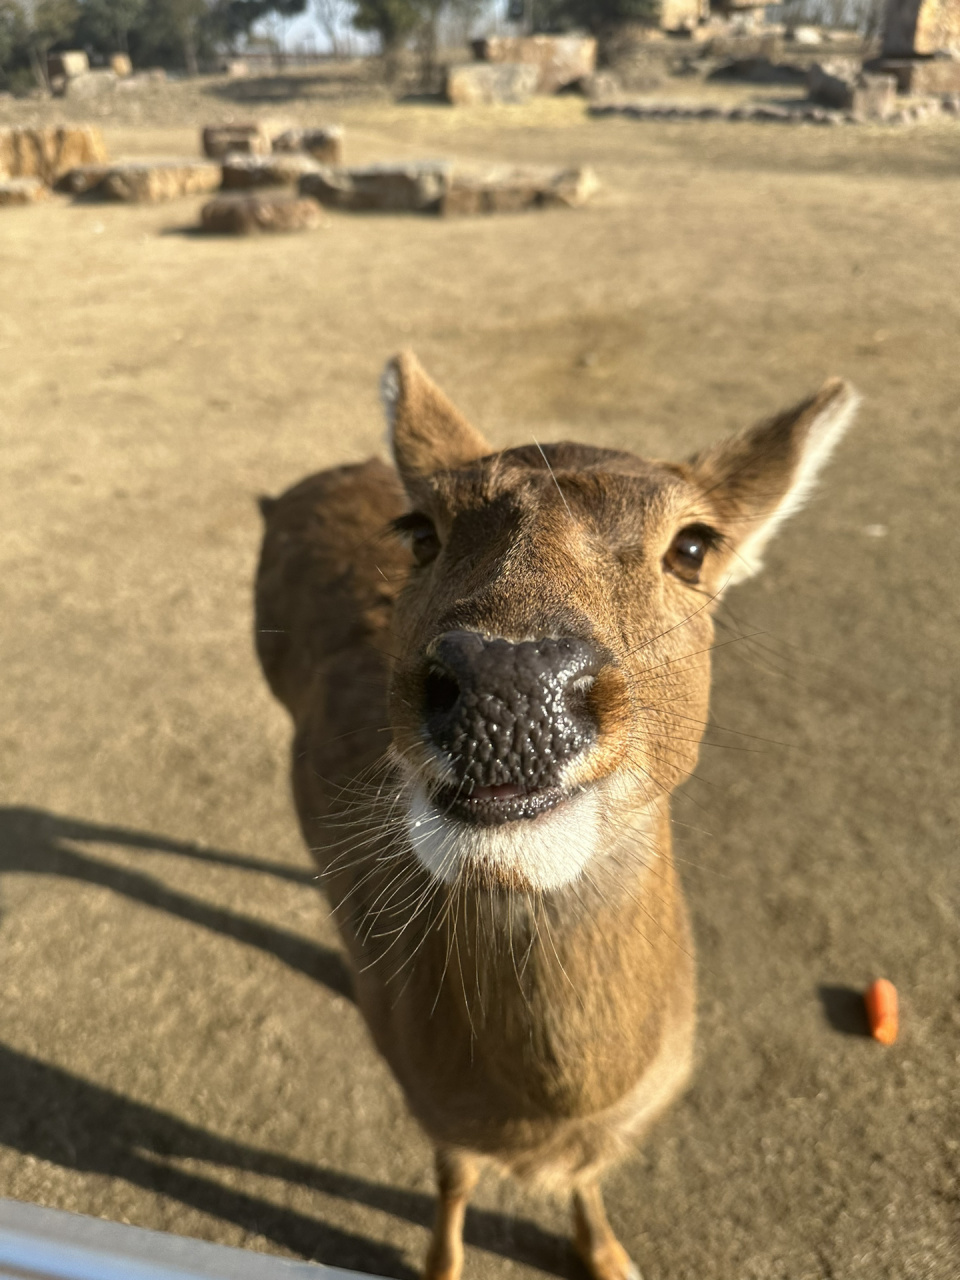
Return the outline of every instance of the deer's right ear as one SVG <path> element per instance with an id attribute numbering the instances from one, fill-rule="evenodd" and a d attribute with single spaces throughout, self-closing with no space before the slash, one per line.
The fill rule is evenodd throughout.
<path id="1" fill-rule="evenodd" d="M 482 435 L 472 427 L 427 375 L 411 351 L 403 351 L 387 364 L 381 380 L 381 394 L 387 417 L 390 441 L 397 470 L 406 485 L 436 471 L 456 469 L 492 452 L 491 447 Z"/>

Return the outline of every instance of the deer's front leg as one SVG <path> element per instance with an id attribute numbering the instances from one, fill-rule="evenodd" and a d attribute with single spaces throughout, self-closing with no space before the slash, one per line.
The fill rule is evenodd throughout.
<path id="1" fill-rule="evenodd" d="M 462 1271 L 464 1250 L 462 1237 L 466 1208 L 470 1195 L 477 1183 L 479 1172 L 476 1160 L 465 1152 L 451 1148 L 438 1148 L 436 1154 L 438 1201 L 433 1237 L 427 1256 L 424 1272 L 424 1280 L 459 1280 Z"/>
<path id="2" fill-rule="evenodd" d="M 599 1183 L 591 1181 L 576 1188 L 573 1194 L 574 1244 L 576 1251 L 594 1280 L 642 1280 L 639 1270 L 615 1236 L 605 1213 Z"/>

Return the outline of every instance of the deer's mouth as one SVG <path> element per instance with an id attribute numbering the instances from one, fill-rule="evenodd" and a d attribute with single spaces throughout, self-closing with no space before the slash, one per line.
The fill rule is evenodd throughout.
<path id="1" fill-rule="evenodd" d="M 444 786 L 434 792 L 433 802 L 437 810 L 446 817 L 481 826 L 493 826 L 525 819 L 533 819 L 561 804 L 568 797 L 560 787 L 548 787 L 527 791 L 515 783 L 489 786 L 474 785 L 471 789 L 461 786 Z"/>

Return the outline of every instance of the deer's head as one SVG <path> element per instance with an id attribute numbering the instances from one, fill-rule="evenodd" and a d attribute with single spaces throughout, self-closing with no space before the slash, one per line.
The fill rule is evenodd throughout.
<path id="1" fill-rule="evenodd" d="M 726 588 L 757 571 L 765 545 L 781 522 L 803 503 L 819 470 L 852 418 L 857 398 L 848 384 L 833 379 L 809 400 L 682 463 L 647 461 L 631 454 L 564 443 L 494 451 L 428 378 L 412 354 L 404 353 L 388 365 L 383 384 L 394 456 L 411 508 L 395 525 L 412 546 L 415 568 L 395 608 L 390 706 L 394 757 L 403 778 L 408 833 L 419 860 L 440 880 L 473 875 L 482 883 L 549 891 L 576 879 L 589 862 L 652 831 L 658 808 L 694 767 L 708 708 L 713 611 Z"/>

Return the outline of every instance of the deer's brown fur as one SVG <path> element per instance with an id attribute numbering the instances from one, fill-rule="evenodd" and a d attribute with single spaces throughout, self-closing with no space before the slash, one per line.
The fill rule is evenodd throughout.
<path id="1" fill-rule="evenodd" d="M 479 1159 L 568 1189 L 574 1196 L 574 1243 L 598 1280 L 625 1280 L 632 1266 L 606 1222 L 596 1180 L 681 1090 L 689 1074 L 694 1026 L 693 944 L 671 853 L 669 794 L 693 769 L 708 709 L 712 610 L 726 586 L 756 569 L 766 538 L 800 501 L 852 414 L 856 397 L 838 380 L 787 413 L 680 464 L 651 462 L 623 453 L 567 444 L 493 451 L 405 353 L 389 366 L 384 385 L 397 471 L 375 460 L 314 475 L 265 507 L 266 530 L 257 588 L 257 643 L 267 678 L 294 721 L 293 782 L 298 814 L 352 962 L 358 1006 L 418 1120 L 437 1146 L 440 1203 L 427 1269 L 429 1280 L 457 1280 L 462 1262 L 462 1217 Z M 430 799 L 450 768 L 423 731 L 423 687 L 436 638 L 453 629 L 519 642 L 563 635 L 583 636 L 604 656 L 588 694 L 597 739 L 564 773 L 564 802 L 541 816 L 472 830 L 444 815 Z M 386 525 L 411 508 L 421 513 L 434 558 L 420 566 Z M 690 580 L 674 540 L 690 527 L 713 531 L 697 582 Z"/>

